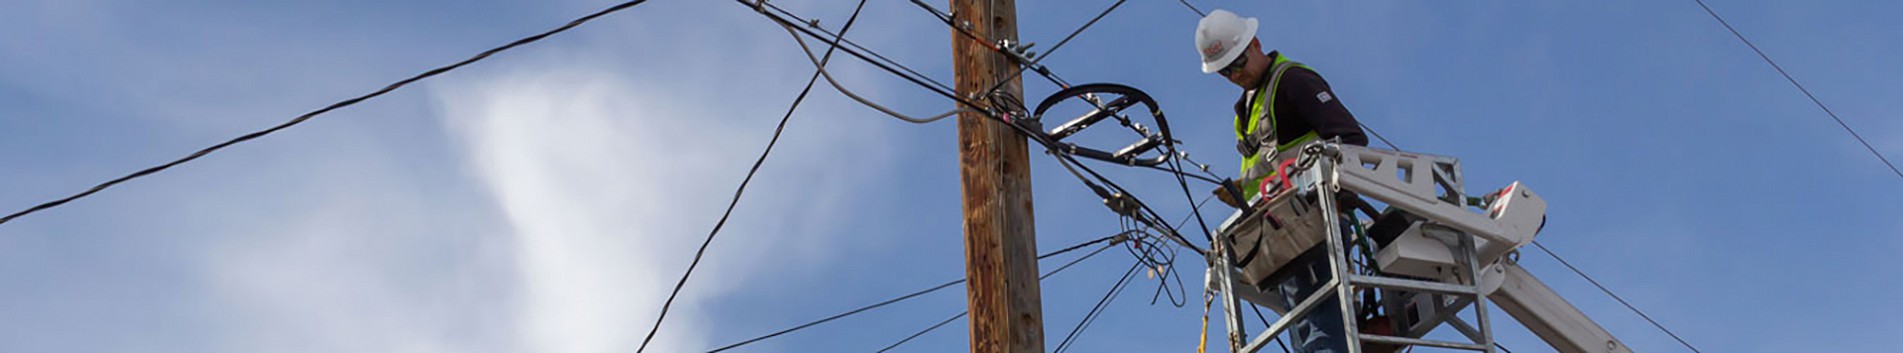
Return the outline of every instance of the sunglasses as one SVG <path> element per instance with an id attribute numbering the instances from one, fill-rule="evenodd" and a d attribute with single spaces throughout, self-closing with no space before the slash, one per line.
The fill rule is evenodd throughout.
<path id="1" fill-rule="evenodd" d="M 1229 76 L 1241 70 L 1246 66 L 1248 57 L 1245 52 L 1241 55 L 1238 55 L 1238 57 L 1228 65 L 1217 72 L 1223 76 Z"/>

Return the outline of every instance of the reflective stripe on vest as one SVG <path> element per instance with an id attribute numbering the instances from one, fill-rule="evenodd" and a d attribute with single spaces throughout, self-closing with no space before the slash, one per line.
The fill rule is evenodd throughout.
<path id="1" fill-rule="evenodd" d="M 1277 55 L 1271 64 L 1272 75 L 1267 85 L 1255 91 L 1245 126 L 1243 116 L 1236 116 L 1235 123 L 1237 137 L 1240 144 L 1253 147 L 1251 152 L 1245 152 L 1241 164 L 1239 178 L 1244 195 L 1252 196 L 1259 192 L 1259 183 L 1265 178 L 1276 174 L 1273 161 L 1279 155 L 1297 145 L 1318 139 L 1318 134 L 1313 131 L 1283 142 L 1276 134 L 1276 119 L 1274 109 L 1274 98 L 1281 77 L 1289 68 L 1296 67 L 1313 70 L 1305 65 L 1289 60 L 1285 56 Z M 1260 126 L 1264 114 L 1268 119 L 1268 126 Z M 1274 150 L 1263 151 L 1273 143 Z M 1292 156 L 1280 156 L 1287 158 Z"/>

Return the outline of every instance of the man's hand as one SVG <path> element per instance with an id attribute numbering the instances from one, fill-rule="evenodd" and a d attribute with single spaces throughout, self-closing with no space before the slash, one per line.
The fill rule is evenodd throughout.
<path id="1" fill-rule="evenodd" d="M 1224 180 L 1221 185 L 1212 191 L 1219 200 L 1233 208 L 1239 209 L 1243 209 L 1243 203 L 1247 200 L 1237 200 L 1237 195 L 1241 194 L 1241 189 L 1235 180 Z"/>

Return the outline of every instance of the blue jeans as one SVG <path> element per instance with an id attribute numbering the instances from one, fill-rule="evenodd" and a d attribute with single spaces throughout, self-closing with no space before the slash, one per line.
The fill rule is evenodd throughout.
<path id="1" fill-rule="evenodd" d="M 1337 295 L 1328 297 L 1305 315 L 1297 318 L 1288 330 L 1294 353 L 1334 353 L 1347 352 L 1346 337 L 1344 333 L 1344 324 L 1339 300 L 1344 299 Z M 1322 243 L 1320 256 L 1313 256 L 1318 252 L 1311 252 L 1295 257 L 1281 272 L 1287 275 L 1275 281 L 1284 305 L 1291 310 L 1303 300 L 1317 291 L 1319 286 L 1333 278 L 1329 254 L 1325 253 L 1328 245 Z M 1348 220 L 1342 219 L 1340 234 L 1344 235 L 1343 244 L 1347 244 L 1348 239 L 1353 239 L 1353 229 Z"/>
<path id="2" fill-rule="evenodd" d="M 1329 296 L 1305 315 L 1297 318 L 1287 331 L 1289 335 L 1295 353 L 1335 353 L 1347 351 L 1343 321 L 1338 296 Z M 1334 278 L 1326 256 L 1319 259 L 1299 260 L 1288 264 L 1289 275 L 1282 279 L 1276 284 L 1282 295 L 1283 304 L 1288 308 L 1293 308 L 1316 291 L 1320 285 Z"/>

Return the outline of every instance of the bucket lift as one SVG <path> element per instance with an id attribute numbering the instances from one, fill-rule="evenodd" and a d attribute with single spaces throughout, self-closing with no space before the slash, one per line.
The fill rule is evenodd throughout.
<path id="1" fill-rule="evenodd" d="M 1468 197 L 1457 158 L 1378 149 L 1321 141 L 1285 153 L 1295 159 L 1279 192 L 1256 196 L 1219 226 L 1207 255 L 1206 290 L 1221 294 L 1232 352 L 1256 352 L 1329 297 L 1337 297 L 1349 352 L 1394 352 L 1411 345 L 1494 352 L 1489 304 L 1496 305 L 1561 353 L 1632 352 L 1625 345 L 1516 263 L 1517 249 L 1531 242 L 1544 225 L 1546 203 L 1518 181 L 1481 197 Z M 1164 115 L 1149 94 L 1125 85 L 1098 83 L 1069 87 L 1049 96 L 1015 123 L 1057 153 L 1135 167 L 1159 168 L 1179 155 Z M 1294 305 L 1283 305 L 1281 293 L 1268 284 L 1286 264 L 1324 257 L 1334 278 Z M 1115 150 L 1093 149 L 1064 141 L 1082 130 L 1110 119 L 1140 135 L 1139 141 Z M 1241 319 L 1241 300 L 1267 307 L 1283 315 L 1250 340 Z M 1069 99 L 1088 102 L 1087 112 L 1044 133 L 1041 120 L 1056 105 Z M 1121 191 L 1093 188 L 1115 212 L 1144 222 L 1138 211 L 1148 209 Z M 1433 340 L 1426 336 L 1442 326 L 1451 327 L 1467 340 L 1462 342 Z M 1127 109 L 1148 110 L 1154 130 L 1127 116 Z M 1369 214 L 1369 223 L 1342 220 L 1351 209 Z M 1361 320 L 1375 310 L 1383 313 L 1385 320 Z M 1362 262 L 1350 261 L 1350 250 L 1361 250 Z M 1469 309 L 1475 314 L 1471 324 L 1458 314 Z M 1376 212 L 1369 200 L 1385 204 L 1388 210 Z M 1179 234 L 1175 239 L 1193 249 Z"/>
<path id="2" fill-rule="evenodd" d="M 1221 225 L 1208 274 L 1207 289 L 1221 293 L 1233 352 L 1255 352 L 1329 297 L 1339 298 L 1349 352 L 1395 351 L 1410 345 L 1494 352 L 1492 325 L 1487 308 L 1491 301 L 1560 352 L 1631 352 L 1626 346 L 1522 268 L 1508 255 L 1531 241 L 1544 224 L 1546 203 L 1518 181 L 1478 199 L 1465 196 L 1458 161 L 1449 157 L 1391 151 L 1319 141 L 1302 147 L 1288 187 L 1274 195 L 1253 197 L 1247 210 L 1236 212 Z M 1277 270 L 1304 255 L 1325 257 L 1334 276 L 1291 308 L 1283 304 L 1275 287 L 1266 285 Z M 1282 317 L 1248 341 L 1239 309 L 1244 300 L 1281 312 Z M 1389 209 L 1371 217 L 1371 224 L 1345 224 L 1342 218 L 1364 198 L 1384 203 Z M 1444 325 L 1457 330 L 1466 341 L 1443 341 L 1424 338 L 1428 333 Z M 1360 244 L 1373 261 L 1358 263 L 1349 260 L 1355 244 Z M 1386 320 L 1362 320 L 1371 306 L 1385 312 Z M 1475 322 L 1469 323 L 1457 314 L 1471 308 Z"/>

